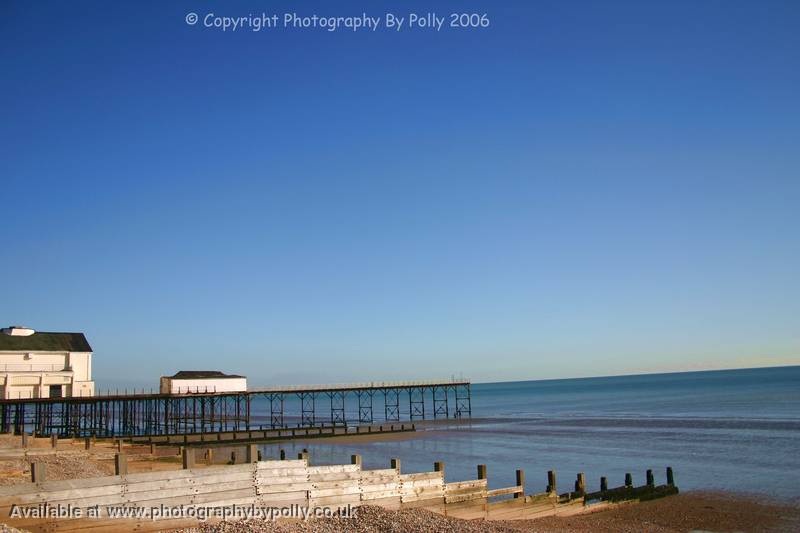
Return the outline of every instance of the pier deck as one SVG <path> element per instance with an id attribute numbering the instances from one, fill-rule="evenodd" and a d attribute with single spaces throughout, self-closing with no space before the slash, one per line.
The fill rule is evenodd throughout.
<path id="1" fill-rule="evenodd" d="M 315 427 L 423 420 L 471 417 L 471 383 L 467 380 L 439 381 L 366 382 L 362 383 L 254 388 L 245 392 L 229 393 L 210 392 L 177 394 L 110 392 L 89 397 L 43 398 L 0 399 L 0 432 L 35 432 L 39 435 L 127 437 Z"/>

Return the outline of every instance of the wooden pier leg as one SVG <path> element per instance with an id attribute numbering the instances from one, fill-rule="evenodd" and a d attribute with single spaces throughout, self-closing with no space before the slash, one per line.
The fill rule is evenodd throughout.
<path id="1" fill-rule="evenodd" d="M 246 448 L 246 463 L 253 463 L 257 462 L 258 458 L 258 452 L 257 445 L 253 444 L 249 444 Z"/>
<path id="2" fill-rule="evenodd" d="M 352 454 L 351 457 L 351 464 L 360 466 L 361 468 L 362 463 L 362 459 L 361 455 L 357 454 Z"/>
<path id="3" fill-rule="evenodd" d="M 672 486 L 674 486 L 674 476 L 672 467 L 667 467 L 666 470 L 667 485 Z"/>
<path id="4" fill-rule="evenodd" d="M 646 482 L 647 486 L 652 487 L 656 486 L 655 485 L 653 471 L 649 468 L 646 472 Z"/>
<path id="5" fill-rule="evenodd" d="M 181 448 L 182 461 L 182 465 L 183 469 L 189 469 L 194 468 L 195 464 L 195 457 L 194 450 L 185 446 Z"/>
<path id="6" fill-rule="evenodd" d="M 52 433 L 50 437 L 51 444 L 51 448 L 56 449 L 57 449 L 58 445 L 58 434 L 56 433 Z"/>
<path id="7" fill-rule="evenodd" d="M 37 483 L 44 482 L 46 478 L 46 467 L 45 463 L 35 462 L 31 464 L 31 479 L 33 483 Z"/>
<path id="8" fill-rule="evenodd" d="M 477 466 L 477 473 L 478 479 L 487 479 L 487 468 L 485 464 L 480 464 L 478 465 Z"/>
<path id="9" fill-rule="evenodd" d="M 522 492 L 514 494 L 514 498 L 525 498 L 524 490 L 525 482 L 525 477 L 524 470 L 520 469 L 516 469 L 516 485 L 522 488 Z"/>
<path id="10" fill-rule="evenodd" d="M 551 469 L 548 473 L 548 483 L 546 493 L 557 493 L 557 486 L 556 471 Z"/>
<path id="11" fill-rule="evenodd" d="M 434 471 L 437 472 L 441 472 L 444 477 L 445 463 L 441 461 L 437 461 L 435 462 L 434 463 Z"/>
<path id="12" fill-rule="evenodd" d="M 578 473 L 575 483 L 575 492 L 581 495 L 585 494 L 585 473 Z"/>
<path id="13" fill-rule="evenodd" d="M 401 471 L 401 462 L 399 458 L 392 458 L 390 464 L 391 468 L 395 469 L 396 470 L 399 475 Z"/>
<path id="14" fill-rule="evenodd" d="M 607 478 L 604 476 L 600 478 L 600 490 L 603 491 L 607 491 L 608 489 Z"/>
<path id="15" fill-rule="evenodd" d="M 628 487 L 632 487 L 633 485 L 632 476 L 630 473 L 626 473 L 625 476 L 625 486 Z"/>
<path id="16" fill-rule="evenodd" d="M 120 453 L 115 453 L 115 475 L 119 476 L 122 475 L 127 475 L 128 471 L 127 455 Z"/>

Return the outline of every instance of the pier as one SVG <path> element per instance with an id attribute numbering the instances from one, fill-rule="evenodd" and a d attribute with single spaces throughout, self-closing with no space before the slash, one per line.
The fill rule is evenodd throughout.
<path id="1" fill-rule="evenodd" d="M 0 431 L 17 433 L 33 432 L 41 436 L 56 435 L 66 437 L 145 437 L 149 436 L 202 434 L 241 431 L 299 428 L 340 427 L 432 419 L 471 418 L 471 383 L 467 380 L 441 381 L 374 382 L 330 385 L 311 385 L 256 388 L 244 392 L 226 393 L 203 392 L 182 394 L 138 393 L 117 392 L 84 397 L 0 399 Z"/>

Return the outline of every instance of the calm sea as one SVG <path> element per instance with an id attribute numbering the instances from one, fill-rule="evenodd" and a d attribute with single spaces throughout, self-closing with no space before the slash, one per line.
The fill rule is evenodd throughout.
<path id="1" fill-rule="evenodd" d="M 487 464 L 491 488 L 514 485 L 515 468 L 525 469 L 528 491 L 540 492 L 546 485 L 546 470 L 557 470 L 560 490 L 568 490 L 578 472 L 585 472 L 589 489 L 598 488 L 600 475 L 608 476 L 610 486 L 621 485 L 626 472 L 633 472 L 635 484 L 644 484 L 645 470 L 652 467 L 659 483 L 664 481 L 664 467 L 673 466 L 678 486 L 683 489 L 719 489 L 769 494 L 784 499 L 800 498 L 800 367 L 775 368 L 542 381 L 530 381 L 473 385 L 473 420 L 466 426 L 438 424 L 424 429 L 423 438 L 367 443 L 335 443 L 311 440 L 283 446 L 291 453 L 308 446 L 315 464 L 349 462 L 350 453 L 361 453 L 365 468 L 386 468 L 391 457 L 401 458 L 403 472 L 430 471 L 435 460 L 444 461 L 447 482 L 474 478 L 477 463 Z M 263 446 L 267 456 L 276 456 L 278 445 Z"/>

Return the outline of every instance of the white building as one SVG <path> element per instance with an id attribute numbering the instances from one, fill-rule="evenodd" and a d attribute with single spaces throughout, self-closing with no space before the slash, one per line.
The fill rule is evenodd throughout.
<path id="1" fill-rule="evenodd" d="M 218 371 L 180 371 L 172 376 L 161 376 L 160 381 L 160 393 L 166 394 L 207 393 L 236 392 L 242 392 L 247 390 L 246 377 L 237 375 L 228 375 Z"/>
<path id="2" fill-rule="evenodd" d="M 94 395 L 95 387 L 91 371 L 92 349 L 83 333 L 67 333 L 37 332 L 29 328 L 18 326 L 0 329 L 0 396 L 4 399 L 29 398 L 45 398 Z"/>

